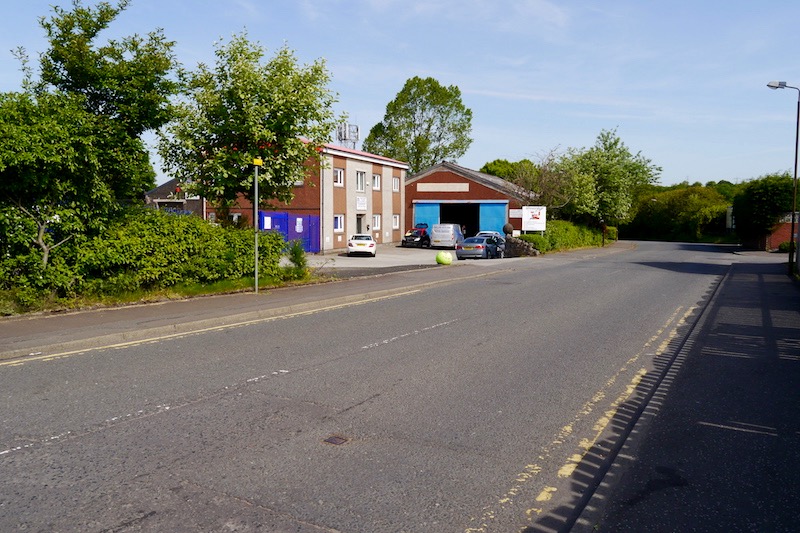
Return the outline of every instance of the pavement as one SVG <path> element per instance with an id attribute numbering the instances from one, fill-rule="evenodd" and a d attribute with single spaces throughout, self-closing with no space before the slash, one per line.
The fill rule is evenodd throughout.
<path id="1" fill-rule="evenodd" d="M 800 532 L 800 315 L 800 285 L 787 275 L 785 263 L 764 261 L 766 254 L 750 253 L 734 265 L 713 294 L 701 317 L 689 327 L 688 335 L 655 361 L 662 373 L 640 383 L 635 399 L 618 409 L 612 424 L 617 434 L 627 436 L 621 449 L 614 449 L 613 438 L 597 443 L 572 477 L 574 493 L 585 493 L 583 513 L 573 523 L 575 507 L 560 509 L 526 531 L 621 532 Z"/>
<path id="2" fill-rule="evenodd" d="M 786 265 L 755 252 L 736 263 L 708 298 L 703 311 L 655 362 L 659 372 L 642 380 L 631 400 L 618 408 L 610 425 L 613 434 L 596 442 L 570 479 L 577 499 L 541 518 L 523 532 L 560 531 L 588 532 L 799 531 L 800 491 L 800 285 L 786 276 Z M 436 250 L 394 250 L 383 244 L 376 259 L 333 254 L 310 257 L 311 267 L 338 280 L 330 283 L 120 307 L 0 319 L 0 364 L 13 364 L 18 357 L 55 357 L 69 352 L 218 327 L 250 320 L 255 321 L 359 300 L 388 297 L 429 285 L 487 276 L 492 272 L 479 261 L 440 267 L 435 265 Z M 608 254 L 630 245 L 622 242 L 609 247 Z"/>

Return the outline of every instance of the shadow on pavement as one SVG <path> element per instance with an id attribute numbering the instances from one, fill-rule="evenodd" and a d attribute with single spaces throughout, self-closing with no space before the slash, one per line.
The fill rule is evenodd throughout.
<path id="1" fill-rule="evenodd" d="M 629 401 L 619 407 L 608 429 L 610 433 L 587 452 L 571 477 L 571 502 L 540 518 L 523 532 L 564 531 L 638 532 L 643 531 L 798 531 L 796 514 L 800 504 L 800 289 L 785 273 L 783 264 L 735 264 L 710 300 L 708 307 L 687 324 L 668 348 L 654 359 L 656 370 L 644 377 Z M 670 264 L 652 266 L 672 268 Z"/>

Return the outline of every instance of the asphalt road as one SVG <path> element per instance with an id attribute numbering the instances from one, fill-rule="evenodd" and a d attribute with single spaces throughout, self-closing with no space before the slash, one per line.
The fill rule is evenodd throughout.
<path id="1" fill-rule="evenodd" d="M 162 329 L 132 341 L 43 354 L 27 345 L 33 356 L 0 361 L 0 531 L 157 531 L 436 532 L 521 531 L 577 500 L 573 474 L 594 444 L 614 431 L 607 424 L 643 378 L 657 371 L 660 359 L 687 331 L 738 256 L 734 248 L 638 242 L 614 248 L 532 258 L 487 261 L 364 278 L 291 292 L 301 302 L 305 290 L 316 294 L 302 308 L 217 321 L 197 306 L 204 327 L 167 335 Z M 393 268 L 346 261 L 336 257 L 337 268 Z M 192 305 L 181 307 L 182 316 L 191 315 Z M 363 298 L 342 296 L 360 290 Z"/>

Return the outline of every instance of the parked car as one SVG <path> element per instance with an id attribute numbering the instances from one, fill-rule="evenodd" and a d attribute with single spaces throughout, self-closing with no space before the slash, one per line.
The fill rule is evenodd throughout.
<path id="1" fill-rule="evenodd" d="M 375 258 L 377 250 L 377 244 L 372 235 L 370 234 L 354 234 L 348 239 L 347 248 L 347 255 L 351 256 L 355 254 L 368 254 Z"/>
<path id="2" fill-rule="evenodd" d="M 412 229 L 406 233 L 401 241 L 401 246 L 430 247 L 431 244 L 430 237 L 425 230 L 417 229 Z"/>
<path id="3" fill-rule="evenodd" d="M 434 224 L 431 229 L 431 246 L 449 248 L 454 248 L 464 240 L 464 236 L 462 232 L 461 227 L 457 224 Z"/>
<path id="4" fill-rule="evenodd" d="M 499 238 L 492 236 L 475 236 L 462 240 L 464 241 L 456 246 L 456 255 L 458 260 L 471 258 L 476 259 L 487 259 L 501 257 L 499 249 Z"/>
<path id="5" fill-rule="evenodd" d="M 501 258 L 505 258 L 506 246 L 506 240 L 505 235 L 499 232 L 495 231 L 479 231 L 475 236 L 489 236 L 494 237 L 498 239 L 498 250 L 497 257 Z"/>
<path id="6" fill-rule="evenodd" d="M 494 236 L 502 239 L 505 240 L 505 236 L 503 233 L 496 231 L 480 231 L 474 236 Z"/>

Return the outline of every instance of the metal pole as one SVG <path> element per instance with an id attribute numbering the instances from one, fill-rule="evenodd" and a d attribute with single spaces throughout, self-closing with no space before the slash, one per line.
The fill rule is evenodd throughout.
<path id="1" fill-rule="evenodd" d="M 795 233 L 796 229 L 796 222 L 795 220 L 797 208 L 797 191 L 798 169 L 798 151 L 800 148 L 800 89 L 795 88 L 798 92 L 797 113 L 795 151 L 793 185 L 792 207 L 790 231 L 789 260 L 789 275 L 794 277 L 796 264 L 797 264 L 795 255 L 796 241 Z"/>
<path id="2" fill-rule="evenodd" d="M 255 241 L 254 242 L 254 271 L 255 275 L 254 288 L 254 293 L 258 295 L 259 281 L 258 257 L 259 255 L 258 250 L 259 246 L 258 242 L 259 232 L 258 209 L 259 200 L 258 181 L 259 183 L 258 174 L 259 165 L 256 161 L 254 163 L 255 172 L 254 189 L 254 203 L 253 207 L 254 211 L 253 213 Z"/>

